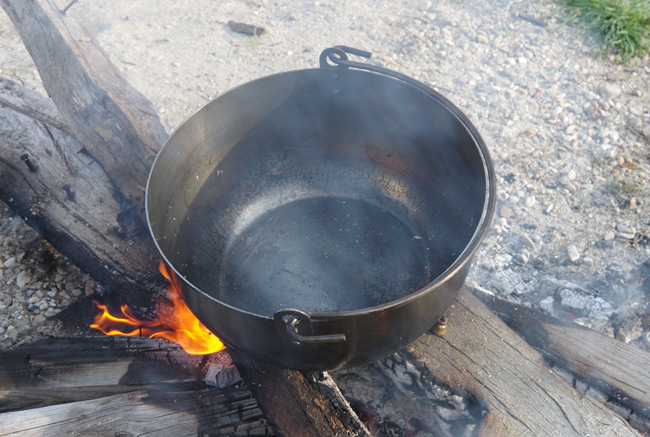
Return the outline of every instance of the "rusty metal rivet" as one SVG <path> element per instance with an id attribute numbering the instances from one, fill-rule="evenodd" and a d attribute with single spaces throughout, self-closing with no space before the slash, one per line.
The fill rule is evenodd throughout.
<path id="1" fill-rule="evenodd" d="M 432 330 L 434 334 L 441 336 L 445 334 L 447 329 L 448 322 L 446 317 L 442 316 L 436 323 L 433 328 Z"/>

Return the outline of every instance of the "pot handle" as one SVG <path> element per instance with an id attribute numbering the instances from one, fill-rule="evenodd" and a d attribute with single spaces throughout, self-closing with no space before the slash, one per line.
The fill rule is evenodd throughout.
<path id="1" fill-rule="evenodd" d="M 340 45 L 325 49 L 321 53 L 319 59 L 320 68 L 341 68 L 345 69 L 350 68 L 360 69 L 377 73 L 392 77 L 414 86 L 420 89 L 438 99 L 448 102 L 447 99 L 438 94 L 435 90 L 408 76 L 398 72 L 379 66 L 361 62 L 352 61 L 348 59 L 348 54 L 359 56 L 365 58 L 371 58 L 372 53 L 367 51 L 346 46 Z"/>
<path id="2" fill-rule="evenodd" d="M 306 313 L 302 311 L 294 309 L 286 309 L 275 312 L 274 317 L 274 322 L 276 329 L 280 336 L 293 343 L 300 344 L 312 344 L 342 342 L 347 340 L 344 333 L 323 335 L 312 335 L 312 325 L 310 316 Z"/>

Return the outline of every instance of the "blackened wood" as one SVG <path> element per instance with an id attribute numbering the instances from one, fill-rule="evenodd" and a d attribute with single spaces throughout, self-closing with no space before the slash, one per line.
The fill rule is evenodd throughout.
<path id="1" fill-rule="evenodd" d="M 157 271 L 157 257 L 153 242 L 143 226 L 133 227 L 126 218 L 133 214 L 114 194 L 116 189 L 106 171 L 87 152 L 86 148 L 69 130 L 66 123 L 52 101 L 9 80 L 0 78 L 0 199 L 16 210 L 25 221 L 75 264 L 109 289 L 114 288 L 124 291 L 136 289 L 151 294 L 151 284 L 161 284 L 161 278 Z"/>
<path id="2" fill-rule="evenodd" d="M 483 405 L 487 412 L 479 428 L 479 435 L 582 436 L 586 435 L 619 436 L 639 435 L 627 422 L 590 396 L 581 396 L 559 376 L 555 375 L 545 366 L 542 356 L 509 328 L 469 291 L 463 287 L 458 298 L 446 313 L 449 323 L 447 331 L 443 338 L 428 332 L 406 348 L 405 353 L 425 372 L 445 385 L 467 392 Z"/>
<path id="3" fill-rule="evenodd" d="M 650 353 L 572 322 L 556 318 L 533 309 L 522 306 L 476 291 L 476 296 L 504 321 L 511 328 L 544 356 L 551 364 L 568 370 L 605 393 L 612 401 L 629 409 L 636 414 L 650 418 Z"/>
<path id="4" fill-rule="evenodd" d="M 143 226 L 144 210 L 144 189 L 148 172 L 157 152 L 168 136 L 150 102 L 127 84 L 101 49 L 83 29 L 65 16 L 48 0 L 1 0 L 1 4 L 15 26 L 38 69 L 44 86 L 69 128 L 84 146 L 87 153 L 112 181 L 115 187 L 114 196 L 132 216 L 123 216 L 123 232 L 129 232 L 132 226 L 136 232 Z"/>
<path id="5" fill-rule="evenodd" d="M 226 352 L 204 356 L 190 356 L 173 343 L 164 340 L 140 338 L 95 337 L 79 339 L 48 339 L 0 353 L 0 432 L 0 436 L 15 433 L 23 435 L 108 435 L 154 433 L 169 435 L 233 434 L 237 432 L 270 435 L 272 432 L 257 402 L 245 386 L 236 386 L 219 389 L 208 387 L 204 381 L 209 366 L 234 366 Z"/>
<path id="6" fill-rule="evenodd" d="M 336 385 L 326 373 L 306 374 L 276 367 L 270 364 L 254 360 L 240 353 L 232 351 L 232 355 L 256 397 L 260 402 L 271 424 L 279 435 L 290 436 L 296 435 L 305 436 L 365 436 L 369 434 L 338 389 Z"/>
<path id="7" fill-rule="evenodd" d="M 223 392 L 208 389 L 192 391 L 162 391 L 156 390 L 138 391 L 88 400 L 8 413 L 0 415 L 0 436 L 36 436 L 40 437 L 79 436 L 176 436 L 239 435 L 273 435 L 271 428 L 267 425 L 258 406 L 247 390 L 231 389 Z"/>

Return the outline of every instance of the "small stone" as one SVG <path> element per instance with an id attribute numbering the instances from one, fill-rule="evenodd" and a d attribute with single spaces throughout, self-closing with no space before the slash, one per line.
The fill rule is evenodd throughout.
<path id="1" fill-rule="evenodd" d="M 53 298 L 57 296 L 58 291 L 56 289 L 52 289 L 46 293 L 48 297 Z"/>
<path id="2" fill-rule="evenodd" d="M 619 85 L 612 83 L 607 83 L 600 87 L 599 92 L 600 95 L 605 98 L 614 98 L 618 96 L 622 93 L 622 89 Z"/>
<path id="3" fill-rule="evenodd" d="M 478 35 L 477 37 L 477 41 L 480 43 L 485 44 L 489 44 L 489 41 L 487 37 L 483 35 Z"/>
<path id="4" fill-rule="evenodd" d="M 515 262 L 516 260 L 519 264 L 523 265 L 527 264 L 529 261 L 529 259 L 527 255 L 523 254 L 518 254 L 515 258 Z"/>
<path id="5" fill-rule="evenodd" d="M 526 206 L 526 207 L 530 208 L 536 204 L 536 200 L 535 196 L 530 196 L 528 197 L 527 197 L 525 202 Z"/>
<path id="6" fill-rule="evenodd" d="M 633 240 L 635 237 L 635 233 L 629 233 L 621 232 L 616 235 L 621 239 L 626 240 Z"/>
<path id="7" fill-rule="evenodd" d="M 86 284 L 84 288 L 85 294 L 87 296 L 93 295 L 95 293 L 94 289 L 91 284 Z"/>
<path id="8" fill-rule="evenodd" d="M 7 268 L 10 268 L 14 266 L 16 263 L 16 258 L 17 257 L 13 256 L 9 258 L 4 262 L 4 266 Z"/>
<path id="9" fill-rule="evenodd" d="M 49 307 L 49 306 L 48 302 L 41 302 L 38 306 L 39 310 L 44 311 L 48 309 Z"/>
<path id="10" fill-rule="evenodd" d="M 499 211 L 499 215 L 507 219 L 513 217 L 514 215 L 513 211 L 508 207 L 504 205 L 503 207 L 502 205 Z"/>
<path id="11" fill-rule="evenodd" d="M 577 175 L 575 170 L 574 169 L 570 169 L 566 176 L 568 180 L 572 181 L 576 179 Z"/>
<path id="12" fill-rule="evenodd" d="M 607 231 L 604 235 L 603 239 L 606 241 L 613 240 L 615 237 L 615 233 L 612 231 Z"/>
<path id="13" fill-rule="evenodd" d="M 57 272 L 61 275 L 66 275 L 68 274 L 70 270 L 69 265 L 60 265 L 56 267 Z"/>
<path id="14" fill-rule="evenodd" d="M 41 273 L 46 273 L 49 269 L 50 265 L 48 264 L 42 263 L 37 265 L 37 271 Z"/>
<path id="15" fill-rule="evenodd" d="M 635 234 L 636 232 L 636 230 L 632 227 L 623 223 L 618 223 L 616 226 L 616 230 L 617 230 L 622 233 L 631 234 Z"/>
<path id="16" fill-rule="evenodd" d="M 496 224 L 502 227 L 508 226 L 508 223 L 506 218 L 505 217 L 501 217 L 496 220 Z"/>
<path id="17" fill-rule="evenodd" d="M 76 288 L 69 293 L 74 297 L 79 297 L 83 293 L 80 289 Z"/>
<path id="18" fill-rule="evenodd" d="M 520 242 L 528 248 L 532 250 L 536 250 L 536 245 L 529 236 L 525 234 L 520 234 L 522 235 L 519 235 Z"/>
<path id="19" fill-rule="evenodd" d="M 32 278 L 31 274 L 29 274 L 29 272 L 22 271 L 17 275 L 16 280 L 16 282 L 17 286 L 21 289 L 31 282 Z"/>
<path id="20" fill-rule="evenodd" d="M 637 210 L 638 208 L 637 200 L 636 198 L 632 198 L 631 197 L 629 206 L 630 210 Z"/>
<path id="21" fill-rule="evenodd" d="M 41 314 L 38 314 L 34 316 L 33 321 L 35 323 L 39 323 L 44 321 L 46 317 Z"/>
<path id="22" fill-rule="evenodd" d="M 576 246 L 572 244 L 567 247 L 567 251 L 569 258 L 572 262 L 576 262 L 580 258 L 580 254 Z"/>
<path id="23" fill-rule="evenodd" d="M 14 325 L 9 325 L 6 329 L 5 333 L 10 334 L 17 329 L 15 327 Z"/>
<path id="24" fill-rule="evenodd" d="M 553 210 L 554 209 L 554 205 L 555 204 L 551 203 L 546 207 L 545 212 L 546 214 L 550 214 Z"/>

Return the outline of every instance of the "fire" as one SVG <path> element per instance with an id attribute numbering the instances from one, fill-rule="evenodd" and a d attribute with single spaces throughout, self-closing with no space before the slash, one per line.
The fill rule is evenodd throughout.
<path id="1" fill-rule="evenodd" d="M 203 325 L 193 314 L 183 300 L 177 281 L 172 279 L 173 273 L 168 272 L 163 262 L 160 260 L 159 271 L 171 284 L 167 292 L 169 300 L 161 299 L 157 302 L 156 312 L 158 319 L 150 321 L 137 319 L 131 310 L 127 305 L 121 305 L 121 314 L 112 315 L 106 306 L 95 301 L 96 306 L 103 312 L 96 316 L 90 327 L 102 331 L 105 335 L 144 336 L 154 338 L 164 338 L 177 343 L 189 354 L 200 355 L 214 353 L 225 348 L 222 342 Z M 120 330 L 121 327 L 127 327 L 127 331 Z"/>

